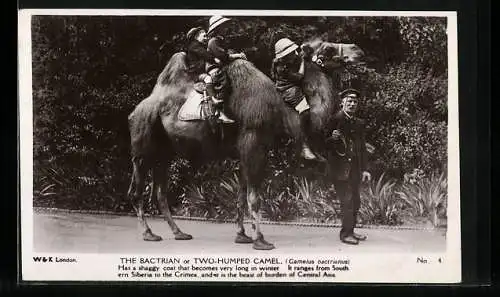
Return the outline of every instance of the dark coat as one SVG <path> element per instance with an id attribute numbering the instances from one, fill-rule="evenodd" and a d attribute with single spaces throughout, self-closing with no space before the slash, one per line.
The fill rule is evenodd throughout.
<path id="1" fill-rule="evenodd" d="M 272 71 L 272 75 L 275 80 L 275 85 L 284 100 L 294 108 L 305 96 L 302 89 L 302 86 L 304 75 L 298 72 L 301 62 L 300 57 L 290 54 L 282 59 L 277 59 L 273 60 L 271 71 Z"/>
<path id="2" fill-rule="evenodd" d="M 342 180 L 354 179 L 354 181 L 359 181 L 361 177 L 361 173 L 368 170 L 368 167 L 365 134 L 365 123 L 362 119 L 354 117 L 349 119 L 341 109 L 333 117 L 327 130 L 328 132 L 327 142 L 328 146 L 328 159 L 333 179 Z M 331 134 L 334 129 L 340 130 L 345 140 L 345 145 L 343 140 L 334 141 L 331 137 Z"/>

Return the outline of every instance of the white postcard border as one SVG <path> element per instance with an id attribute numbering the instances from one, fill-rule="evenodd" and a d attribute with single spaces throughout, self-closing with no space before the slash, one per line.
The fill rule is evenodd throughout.
<path id="1" fill-rule="evenodd" d="M 79 264 L 65 263 L 57 265 L 41 265 L 32 261 L 35 256 L 57 257 L 61 255 L 42 254 L 33 252 L 33 128 L 32 101 L 31 38 L 31 15 L 162 15 L 166 16 L 179 15 L 203 15 L 222 14 L 230 16 L 261 16 L 265 15 L 302 16 L 436 16 L 448 18 L 448 146 L 448 194 L 449 198 L 448 211 L 447 248 L 445 253 L 423 255 L 410 253 L 398 254 L 343 254 L 338 257 L 349 257 L 353 263 L 355 272 L 332 280 L 320 278 L 286 279 L 250 279 L 237 281 L 279 282 L 283 281 L 302 282 L 353 282 L 456 283 L 461 281 L 460 188 L 458 106 L 458 85 L 457 12 L 354 11 L 320 11 L 208 10 L 99 10 L 92 9 L 60 10 L 34 9 L 19 11 L 19 33 L 18 40 L 19 82 L 20 136 L 19 134 L 21 187 L 20 193 L 21 221 L 22 279 L 46 281 L 52 280 L 69 281 L 80 281 L 84 280 L 105 281 L 121 280 L 116 277 L 116 266 L 120 257 L 141 257 L 140 254 L 129 255 L 113 254 L 78 254 L 65 256 L 78 258 Z M 445 260 L 439 265 L 433 263 L 431 267 L 415 263 L 415 258 L 421 256 L 436 259 L 440 257 Z M 294 255 L 298 257 L 320 258 L 333 255 Z M 234 281 L 236 280 L 219 278 L 205 281 Z M 182 257 L 192 257 L 197 255 L 185 255 Z M 294 256 L 286 254 L 287 259 Z M 153 255 L 141 255 L 148 258 Z M 249 256 L 242 253 L 242 257 Z"/>

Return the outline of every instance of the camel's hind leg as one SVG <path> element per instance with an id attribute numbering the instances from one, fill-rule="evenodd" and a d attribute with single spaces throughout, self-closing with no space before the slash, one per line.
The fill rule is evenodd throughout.
<path id="1" fill-rule="evenodd" d="M 253 241 L 253 249 L 266 250 L 275 249 L 274 245 L 266 241 L 260 229 L 261 216 L 259 211 L 260 207 L 260 198 L 259 189 L 263 179 L 262 177 L 266 159 L 266 149 L 260 144 L 259 140 L 261 136 L 254 130 L 242 132 L 238 143 L 241 161 L 241 167 L 243 179 L 243 183 L 245 183 L 246 187 L 247 202 L 250 213 L 252 217 L 252 227 L 254 232 Z"/>
<path id="2" fill-rule="evenodd" d="M 163 239 L 159 236 L 154 234 L 148 224 L 145 217 L 144 210 L 144 199 L 143 192 L 145 184 L 145 178 L 147 169 L 142 158 L 134 157 L 132 159 L 133 167 L 133 171 L 130 185 L 128 195 L 131 200 L 139 221 L 139 225 L 143 231 L 142 236 L 145 241 L 159 241 Z"/>
<path id="3" fill-rule="evenodd" d="M 174 235 L 176 240 L 189 240 L 193 238 L 190 234 L 183 233 L 177 225 L 172 217 L 167 197 L 167 162 L 163 162 L 162 164 L 156 166 L 153 170 L 153 176 L 154 182 L 157 186 L 157 191 L 152 195 L 153 203 L 159 205 L 160 210 L 171 229 Z"/>

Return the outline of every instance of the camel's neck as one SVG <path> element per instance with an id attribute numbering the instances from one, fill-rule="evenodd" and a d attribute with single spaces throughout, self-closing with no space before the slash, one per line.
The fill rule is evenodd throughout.
<path id="1" fill-rule="evenodd" d="M 312 115 L 311 119 L 312 121 L 313 129 L 318 131 L 324 129 L 335 110 L 337 105 L 337 97 L 334 95 L 338 92 L 335 92 L 336 87 L 333 86 L 332 79 L 315 65 L 309 64 L 306 69 L 306 73 L 304 81 L 304 90 L 309 100 Z"/>
<path id="2" fill-rule="evenodd" d="M 325 106 L 328 105 L 335 105 L 335 101 L 334 92 L 337 88 L 333 85 L 333 81 L 331 77 L 328 77 L 326 73 L 321 70 L 315 65 L 309 64 L 307 68 L 304 83 L 305 90 L 310 99 L 310 103 L 313 107 L 319 105 Z"/>

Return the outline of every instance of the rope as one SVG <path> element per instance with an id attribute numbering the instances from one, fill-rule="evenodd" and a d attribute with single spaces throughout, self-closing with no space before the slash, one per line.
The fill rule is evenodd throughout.
<path id="1" fill-rule="evenodd" d="M 335 150 L 338 155 L 342 157 L 346 156 L 347 150 L 347 143 L 344 136 L 341 136 L 341 139 L 343 143 L 344 147 L 344 152 L 342 153 L 340 153 L 337 149 Z"/>
<path id="2" fill-rule="evenodd" d="M 42 207 L 33 207 L 34 213 L 67 213 L 72 214 L 95 215 L 129 216 L 131 217 L 135 217 L 136 213 L 128 213 L 108 211 L 92 210 L 77 210 Z M 341 223 L 326 223 L 304 222 L 282 222 L 262 220 L 259 224 L 268 225 L 300 227 L 341 228 Z M 378 225 L 369 225 L 357 224 L 355 228 L 370 229 L 395 230 L 408 230 L 431 231 L 435 231 L 439 228 L 416 226 L 400 226 Z M 172 216 L 175 220 L 196 221 L 206 223 L 211 223 L 236 224 L 236 220 L 223 220 L 199 217 Z M 157 215 L 145 214 L 146 217 L 153 218 L 161 218 L 161 215 Z M 243 223 L 248 224 L 252 223 L 252 221 L 247 219 Z"/>

